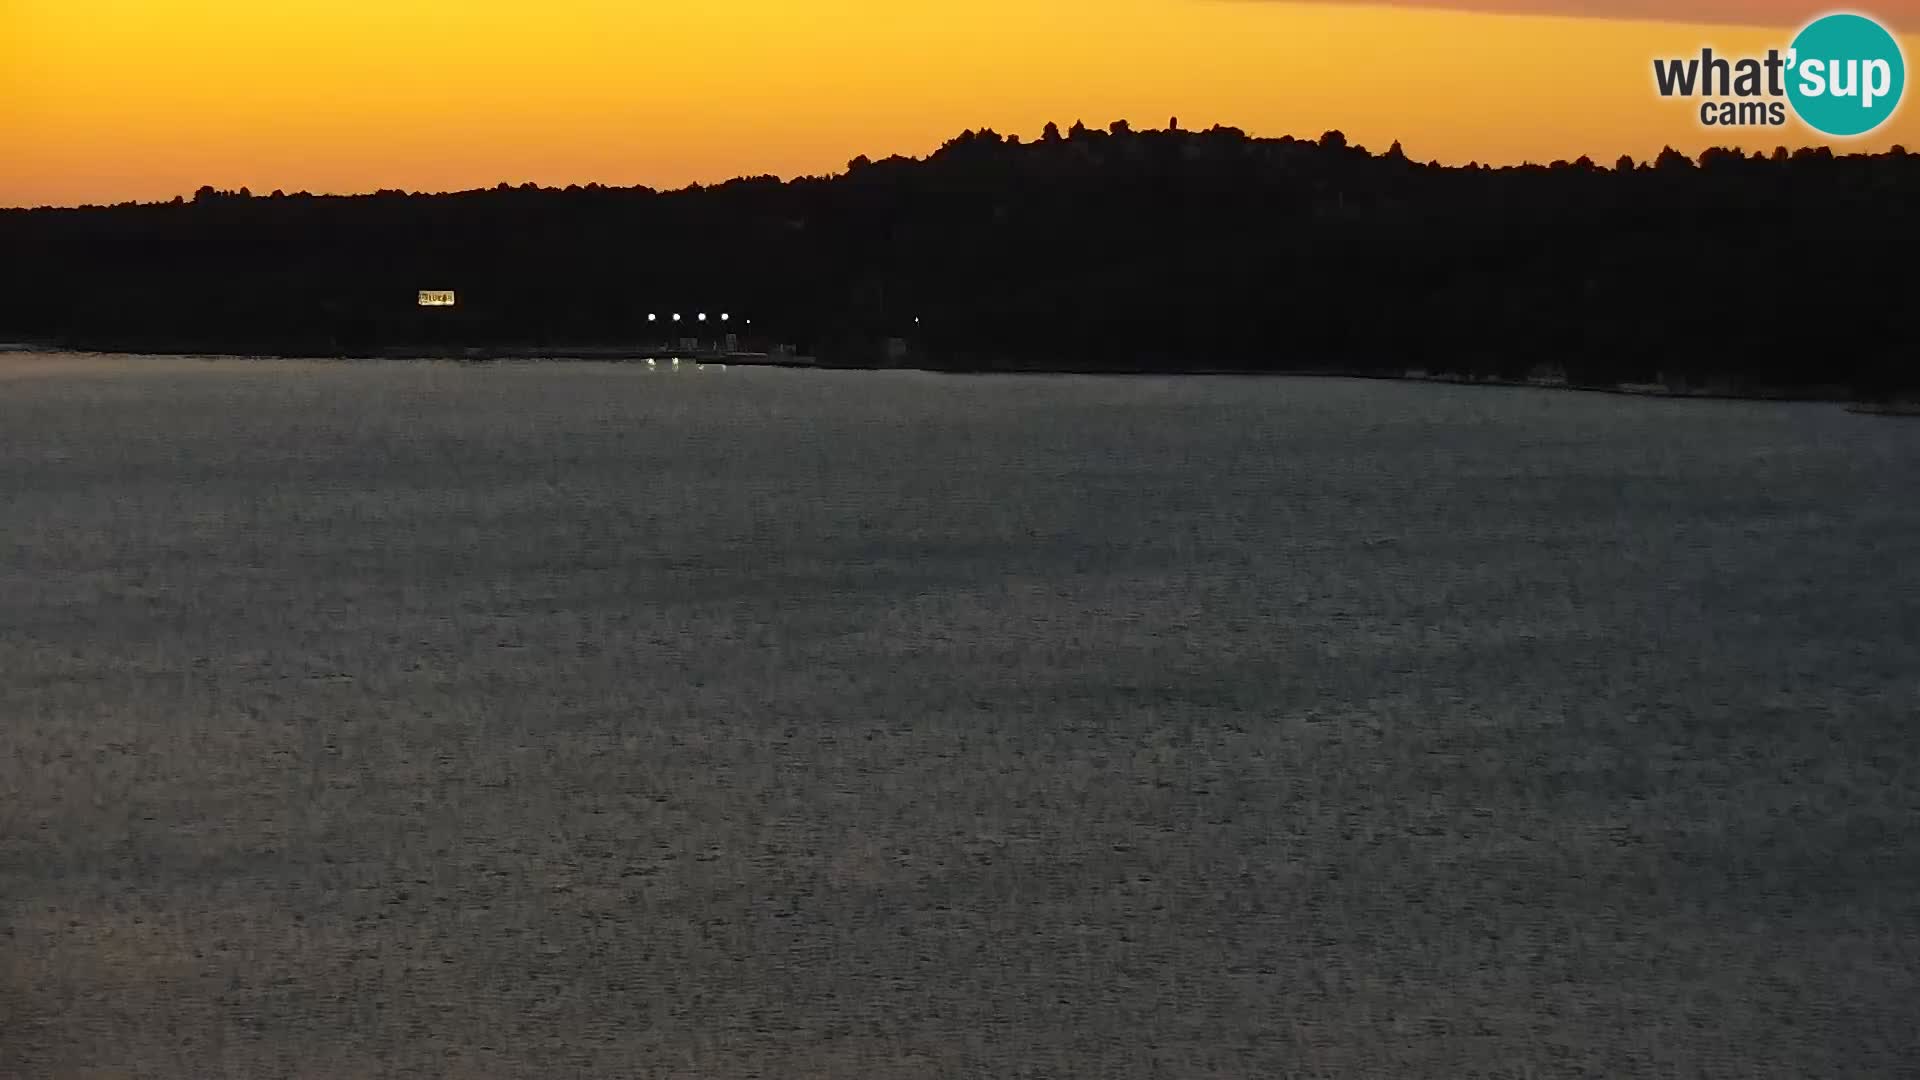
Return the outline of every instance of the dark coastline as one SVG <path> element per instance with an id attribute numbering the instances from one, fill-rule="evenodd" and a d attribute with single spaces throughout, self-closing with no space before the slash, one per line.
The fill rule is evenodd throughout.
<path id="1" fill-rule="evenodd" d="M 254 355 L 534 357 L 579 350 L 608 360 L 683 313 L 701 351 L 817 356 L 822 367 L 1128 373 L 1304 373 L 1398 378 L 1415 368 L 1441 379 L 1502 384 L 1538 383 L 1542 363 L 1572 387 L 1607 389 L 1664 386 L 1696 395 L 1890 402 L 1920 394 L 1904 311 L 1918 281 L 1899 253 L 1920 243 L 1920 155 L 1715 149 L 1694 160 L 1670 151 L 1651 162 L 1449 167 L 1349 145 L 1337 131 L 1315 140 L 1253 138 L 1236 129 L 1140 131 L 1118 124 L 1024 142 L 968 131 L 926 159 L 856 160 L 835 177 L 749 178 L 679 191 L 520 185 L 457 193 L 326 196 L 205 190 L 170 203 L 0 212 L 0 340 L 47 341 L 85 350 Z M 457 307 L 418 308 L 422 289 L 456 291 Z"/>

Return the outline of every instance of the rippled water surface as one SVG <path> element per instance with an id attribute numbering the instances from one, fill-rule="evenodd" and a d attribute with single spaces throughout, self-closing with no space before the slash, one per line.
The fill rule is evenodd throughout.
<path id="1" fill-rule="evenodd" d="M 0 1076 L 1043 1076 L 1891 1074 L 1920 1067 L 1920 422 L 1852 416 L 1833 406 L 1697 402 L 1363 381 L 946 377 L 919 374 L 0 356 Z"/>

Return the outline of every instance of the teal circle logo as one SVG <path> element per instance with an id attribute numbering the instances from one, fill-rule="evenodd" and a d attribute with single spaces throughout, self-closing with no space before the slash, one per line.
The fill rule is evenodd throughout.
<path id="1" fill-rule="evenodd" d="M 1826 15 L 1805 27 L 1794 40 L 1789 55 L 1788 98 L 1801 120 L 1817 131 L 1833 137 L 1859 136 L 1874 130 L 1890 118 L 1901 100 L 1905 82 L 1905 60 L 1897 40 L 1876 21 L 1854 13 Z"/>

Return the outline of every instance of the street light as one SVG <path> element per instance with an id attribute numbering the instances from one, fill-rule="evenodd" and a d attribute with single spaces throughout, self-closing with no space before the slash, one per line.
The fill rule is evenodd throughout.
<path id="1" fill-rule="evenodd" d="M 677 323 L 681 321 L 682 317 L 680 313 L 674 313 L 672 316 L 672 320 Z"/>
<path id="2" fill-rule="evenodd" d="M 698 313 L 698 320 L 702 322 L 707 321 L 708 315 L 704 312 Z"/>

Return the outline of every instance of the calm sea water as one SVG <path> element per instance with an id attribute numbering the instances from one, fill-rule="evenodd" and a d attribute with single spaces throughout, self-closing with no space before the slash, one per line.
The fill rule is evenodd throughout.
<path id="1" fill-rule="evenodd" d="M 1851 416 L 1832 406 L 1694 402 L 1339 380 L 960 378 L 913 374 L 11 356 L 0 367 L 0 1074 L 28 1076 L 665 1076 L 1842 1075 L 1920 1070 L 1920 423 Z"/>

